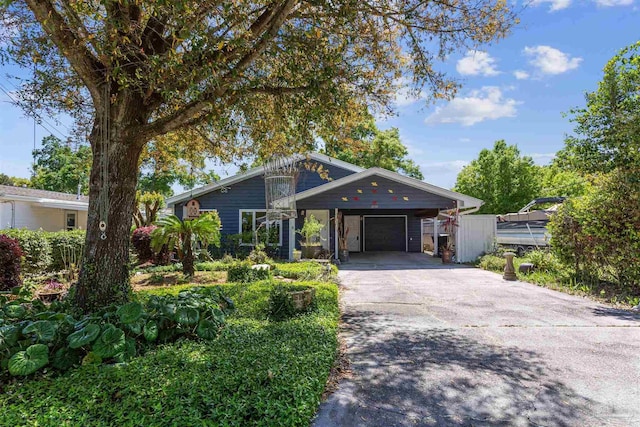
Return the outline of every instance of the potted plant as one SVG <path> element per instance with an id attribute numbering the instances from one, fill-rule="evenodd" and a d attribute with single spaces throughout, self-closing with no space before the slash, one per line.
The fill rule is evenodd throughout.
<path id="1" fill-rule="evenodd" d="M 293 252 L 293 260 L 296 261 L 300 261 L 302 257 L 301 251 L 296 249 L 294 249 Z"/>
<path id="2" fill-rule="evenodd" d="M 310 259 L 315 258 L 320 254 L 322 247 L 320 234 L 325 225 L 321 223 L 312 215 L 305 218 L 302 228 L 296 231 L 304 238 L 300 242 L 302 250 L 302 258 Z"/>
<path id="3" fill-rule="evenodd" d="M 44 287 L 37 295 L 40 300 L 46 303 L 50 303 L 55 301 L 60 300 L 65 288 L 63 284 L 58 282 L 54 279 L 49 279 L 46 283 Z"/>
<path id="4" fill-rule="evenodd" d="M 349 229 L 344 227 L 343 214 L 340 212 L 337 217 L 338 244 L 339 251 L 338 255 L 341 262 L 349 262 L 349 252 L 347 244 L 347 240 Z"/>

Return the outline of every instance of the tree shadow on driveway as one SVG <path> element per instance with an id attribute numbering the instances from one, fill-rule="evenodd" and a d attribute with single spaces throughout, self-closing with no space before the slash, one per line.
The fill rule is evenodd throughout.
<path id="1" fill-rule="evenodd" d="M 640 312 L 636 311 L 606 307 L 597 307 L 592 310 L 593 314 L 597 316 L 608 317 L 614 317 L 621 320 L 630 321 L 635 321 L 640 322 Z"/>
<path id="2" fill-rule="evenodd" d="M 399 426 L 410 425 L 433 426 L 537 426 L 606 425 L 604 421 L 595 419 L 592 412 L 594 403 L 578 394 L 559 379 L 561 373 L 549 368 L 537 353 L 492 343 L 487 335 L 485 343 L 470 337 L 469 329 L 426 328 L 404 323 L 402 318 L 386 316 L 360 310 L 344 316 L 344 333 L 349 349 L 348 353 L 354 373 L 354 378 L 345 380 L 339 389 L 322 405 L 315 423 L 315 427 L 356 425 L 371 426 Z M 477 336 L 482 332 L 470 331 Z"/>

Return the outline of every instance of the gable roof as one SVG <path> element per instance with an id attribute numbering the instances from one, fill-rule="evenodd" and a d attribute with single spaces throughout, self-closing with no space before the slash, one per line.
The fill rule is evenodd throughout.
<path id="1" fill-rule="evenodd" d="M 378 167 L 373 167 L 358 173 L 353 174 L 305 191 L 296 194 L 296 200 L 301 200 L 315 196 L 329 190 L 341 187 L 359 180 L 373 176 L 383 177 L 396 182 L 410 186 L 429 193 L 434 194 L 457 201 L 460 208 L 479 207 L 485 203 L 479 199 L 433 185 L 417 179 L 409 177 Z"/>
<path id="2" fill-rule="evenodd" d="M 44 190 L 23 187 L 19 187 L 0 185 L 0 200 L 7 201 L 20 201 L 37 203 L 43 207 L 85 211 L 88 210 L 89 199 L 87 196 Z"/>
<path id="3" fill-rule="evenodd" d="M 229 186 L 248 179 L 256 177 L 264 174 L 264 166 L 258 166 L 247 171 L 221 180 L 214 183 L 173 196 L 167 199 L 167 206 L 170 207 L 178 203 L 186 201 L 206 193 Z M 313 160 L 337 166 L 337 167 L 357 173 L 364 171 L 365 169 L 347 162 L 322 154 L 313 152 L 308 154 L 309 158 Z M 290 163 L 306 159 L 307 155 L 294 155 L 287 158 L 287 163 Z"/>

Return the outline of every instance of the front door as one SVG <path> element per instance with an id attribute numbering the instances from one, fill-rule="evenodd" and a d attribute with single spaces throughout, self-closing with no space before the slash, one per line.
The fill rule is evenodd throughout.
<path id="1" fill-rule="evenodd" d="M 360 215 L 344 215 L 344 221 L 345 233 L 348 229 L 347 240 L 347 249 L 351 252 L 360 252 Z"/>

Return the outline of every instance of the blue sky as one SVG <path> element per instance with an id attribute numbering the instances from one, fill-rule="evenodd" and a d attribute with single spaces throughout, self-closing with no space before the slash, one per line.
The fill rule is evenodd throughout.
<path id="1" fill-rule="evenodd" d="M 440 68 L 461 81 L 463 85 L 455 100 L 431 105 L 420 99 L 408 99 L 400 93 L 397 98 L 397 116 L 378 121 L 380 128 L 399 127 L 403 143 L 408 146 L 411 158 L 419 164 L 426 180 L 433 184 L 449 188 L 454 184 L 456 175 L 463 166 L 476 157 L 481 149 L 490 148 L 495 140 L 504 139 L 510 144 L 517 144 L 523 154 L 531 155 L 539 164 L 548 163 L 556 151 L 563 147 L 564 135 L 571 132 L 573 126 L 563 114 L 572 108 L 584 105 L 584 92 L 594 90 L 602 76 L 602 67 L 617 51 L 639 39 L 640 0 L 533 0 L 519 13 L 520 23 L 507 38 L 492 45 L 450 56 Z M 0 172 L 10 175 L 28 177 L 30 173 L 31 153 L 33 146 L 33 121 L 7 102 L 6 94 L 0 92 Z M 235 173 L 236 167 L 215 167 L 222 176 Z M 36 143 L 51 132 L 37 125 Z M 0 70 L 0 84 L 11 90 L 10 84 L 4 76 L 6 70 Z M 54 134 L 68 134 L 64 125 L 56 125 Z M 516 8 L 522 7 L 523 1 L 517 1 Z M 54 120 L 45 118 L 52 125 Z"/>

